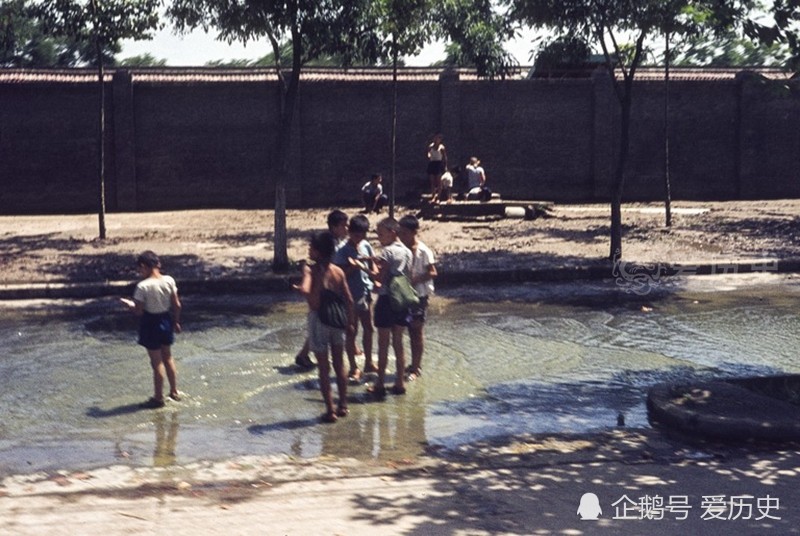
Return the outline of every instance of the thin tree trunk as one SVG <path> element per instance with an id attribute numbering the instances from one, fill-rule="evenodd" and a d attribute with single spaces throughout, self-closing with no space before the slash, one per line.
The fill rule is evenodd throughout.
<path id="1" fill-rule="evenodd" d="M 95 26 L 95 50 L 97 59 L 98 67 L 99 107 L 98 144 L 98 213 L 99 239 L 106 239 L 106 229 L 105 216 L 106 208 L 104 175 L 105 161 L 105 103 L 104 70 L 102 53 L 102 49 L 99 36 L 99 30 Z M 98 18 L 96 0 L 92 0 L 92 9 L 95 19 L 95 25 Z"/>
<path id="2" fill-rule="evenodd" d="M 670 123 L 669 116 L 670 94 L 670 34 L 667 30 L 665 41 L 665 88 L 664 111 L 664 138 L 665 156 L 664 160 L 665 198 L 665 223 L 666 227 L 671 227 L 672 218 L 671 217 L 671 196 L 670 163 L 669 130 Z"/>
<path id="3" fill-rule="evenodd" d="M 391 144 L 391 175 L 390 179 L 391 183 L 390 187 L 391 191 L 389 206 L 389 217 L 394 217 L 395 209 L 396 179 L 396 149 L 397 127 L 397 93 L 398 55 L 396 48 L 393 54 L 393 81 L 392 104 L 392 121 Z"/>
<path id="4" fill-rule="evenodd" d="M 298 32 L 293 28 L 292 35 L 293 49 L 292 70 L 288 84 L 281 87 L 280 120 L 276 150 L 277 170 L 275 198 L 274 231 L 274 250 L 272 268 L 275 273 L 282 273 L 288 271 L 289 267 L 287 230 L 286 211 L 286 187 L 289 171 L 288 160 L 291 147 L 291 135 L 293 116 L 299 89 L 299 82 L 302 65 L 302 46 Z"/>
<path id="5" fill-rule="evenodd" d="M 626 80 L 624 91 L 621 101 L 620 144 L 615 176 L 614 190 L 612 194 L 611 213 L 611 241 L 610 260 L 614 263 L 622 259 L 622 227 L 621 208 L 625 177 L 625 168 L 629 151 L 630 137 L 630 127 L 632 79 Z"/>

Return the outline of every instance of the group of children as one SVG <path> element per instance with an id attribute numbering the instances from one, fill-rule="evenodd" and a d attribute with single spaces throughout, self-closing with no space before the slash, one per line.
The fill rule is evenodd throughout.
<path id="1" fill-rule="evenodd" d="M 392 218 L 381 219 L 376 229 L 381 249 L 377 256 L 367 237 L 371 223 L 363 213 L 350 218 L 339 209 L 328 214 L 328 230 L 313 234 L 310 240 L 308 253 L 311 262 L 303 265 L 302 279 L 295 287 L 306 298 L 308 306 L 306 342 L 294 361 L 302 368 L 314 366 L 307 354 L 312 351 L 316 357 L 321 393 L 327 409 L 322 418 L 324 422 L 333 422 L 348 414 L 347 397 L 348 383 L 359 383 L 367 373 L 375 375 L 375 381 L 367 390 L 377 399 L 384 399 L 388 391 L 385 385 L 389 346 L 393 348 L 396 360 L 396 374 L 390 392 L 400 395 L 406 392 L 405 382 L 420 377 L 424 343 L 423 330 L 429 298 L 434 289 L 433 280 L 437 275 L 434 254 L 418 237 L 419 220 L 409 214 L 397 221 Z M 147 349 L 153 373 L 154 395 L 140 406 L 144 408 L 164 407 L 164 376 L 169 381 L 169 398 L 180 401 L 175 363 L 171 353 L 174 334 L 180 332 L 181 303 L 174 279 L 161 273 L 161 264 L 155 253 L 147 250 L 136 261 L 143 279 L 137 284 L 132 301 L 123 297 L 122 302 L 140 318 L 138 343 Z M 419 299 L 418 305 L 399 311 L 392 307 L 389 290 L 391 280 L 396 277 L 407 277 Z M 402 336 L 408 328 L 412 363 L 407 368 Z M 364 358 L 363 371 L 356 362 L 359 324 Z M 334 406 L 330 378 L 332 364 L 338 389 L 338 404 Z M 377 365 L 372 359 L 374 325 L 378 333 Z M 346 373 L 344 359 L 346 351 L 349 368 Z M 373 293 L 377 296 L 373 309 Z"/>
<path id="2" fill-rule="evenodd" d="M 381 249 L 377 256 L 367 239 L 369 220 L 361 213 L 348 221 L 345 213 L 337 210 L 328 215 L 328 230 L 312 235 L 309 245 L 309 254 L 312 264 L 303 266 L 302 281 L 294 287 L 305 296 L 309 307 L 307 344 L 296 358 L 297 365 L 304 366 L 310 361 L 304 352 L 313 351 L 317 361 L 321 393 L 326 406 L 323 422 L 333 422 L 347 414 L 347 383 L 359 383 L 366 373 L 376 374 L 375 382 L 367 389 L 376 399 L 384 399 L 388 390 L 385 385 L 389 346 L 393 348 L 396 360 L 396 374 L 390 392 L 400 395 L 406 392 L 405 381 L 419 378 L 424 347 L 423 329 L 429 297 L 433 290 L 433 280 L 437 275 L 434 256 L 430 249 L 418 239 L 419 222 L 415 216 L 407 215 L 397 221 L 392 218 L 383 218 L 377 225 L 376 230 Z M 389 289 L 393 277 L 407 277 L 420 299 L 417 306 L 399 311 L 392 307 Z M 356 365 L 358 324 L 363 328 L 361 342 L 365 357 L 363 371 Z M 329 350 L 337 383 L 339 400 L 334 409 L 330 375 Z M 412 360 L 407 368 L 402 338 L 406 328 L 409 332 Z M 373 324 L 378 330 L 378 346 L 377 367 L 372 358 Z M 345 372 L 343 353 L 347 353 L 349 371 Z M 338 307 L 341 313 L 330 313 Z M 377 297 L 373 307 L 373 292 Z M 339 316 L 347 320 L 338 322 Z"/>

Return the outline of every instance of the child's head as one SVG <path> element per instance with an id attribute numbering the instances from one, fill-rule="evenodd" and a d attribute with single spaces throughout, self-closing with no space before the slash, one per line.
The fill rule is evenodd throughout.
<path id="1" fill-rule="evenodd" d="M 398 235 L 402 242 L 408 247 L 409 247 L 415 243 L 416 237 L 420 226 L 418 218 L 412 215 L 406 215 L 401 218 L 398 223 Z"/>
<path id="2" fill-rule="evenodd" d="M 351 218 L 348 226 L 348 230 L 350 237 L 353 242 L 358 243 L 365 239 L 369 229 L 369 219 L 365 216 L 360 214 Z"/>
<path id="3" fill-rule="evenodd" d="M 455 177 L 459 175 L 461 171 L 460 166 L 455 166 L 451 167 L 450 171 L 453 177 Z"/>
<path id="4" fill-rule="evenodd" d="M 155 269 L 160 269 L 161 265 L 159 257 L 152 251 L 148 250 L 141 253 L 137 258 L 136 264 L 139 268 L 144 270 L 148 273 L 152 272 Z"/>
<path id="5" fill-rule="evenodd" d="M 317 262 L 330 262 L 335 251 L 336 240 L 333 234 L 329 231 L 322 231 L 312 235 L 309 242 L 309 255 L 311 259 Z"/>
<path id="6" fill-rule="evenodd" d="M 330 212 L 327 217 L 327 223 L 329 231 L 334 235 L 335 239 L 339 240 L 347 236 L 347 226 L 348 218 L 347 214 L 340 210 L 337 209 Z"/>
<path id="7" fill-rule="evenodd" d="M 377 232 L 379 241 L 382 246 L 386 246 L 396 241 L 399 227 L 398 223 L 394 218 L 388 217 L 380 221 L 377 225 Z"/>
<path id="8" fill-rule="evenodd" d="M 371 183 L 374 184 L 378 184 L 382 182 L 382 175 L 378 173 L 374 173 L 370 178 Z"/>

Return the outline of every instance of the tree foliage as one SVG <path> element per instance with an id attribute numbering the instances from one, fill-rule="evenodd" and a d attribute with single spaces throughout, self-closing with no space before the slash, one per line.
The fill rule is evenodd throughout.
<path id="1" fill-rule="evenodd" d="M 796 71 L 800 71 L 800 0 L 772 0 L 771 5 L 763 6 L 767 13 L 767 17 L 755 15 L 744 21 L 744 34 L 755 41 L 769 47 L 776 45 L 783 45 L 788 48 L 790 52 L 786 61 L 786 66 Z"/>
<path id="2" fill-rule="evenodd" d="M 11 0 L 0 4 L 0 67 L 44 68 L 53 67 L 74 67 L 94 64 L 96 55 L 92 45 L 67 35 L 55 35 L 45 26 L 44 22 L 37 14 L 28 0 Z M 116 42 L 106 48 L 105 60 L 109 63 L 113 61 L 113 55 L 121 50 Z"/>

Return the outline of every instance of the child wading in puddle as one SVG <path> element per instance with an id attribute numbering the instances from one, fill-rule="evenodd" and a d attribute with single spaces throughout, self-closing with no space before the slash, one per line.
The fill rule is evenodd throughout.
<path id="1" fill-rule="evenodd" d="M 412 262 L 412 252 L 398 239 L 399 223 L 392 218 L 385 218 L 378 223 L 377 228 L 378 239 L 383 249 L 377 259 L 378 271 L 376 282 L 378 298 L 374 310 L 374 323 L 378 330 L 378 378 L 374 385 L 367 390 L 380 400 L 386 396 L 385 377 L 388 361 L 388 349 L 391 342 L 396 358 L 396 369 L 395 382 L 390 392 L 400 395 L 406 392 L 404 381 L 405 359 L 403 344 L 403 333 L 408 324 L 408 311 L 396 312 L 392 310 L 389 293 L 389 285 L 391 278 L 400 275 L 409 276 Z"/>
<path id="2" fill-rule="evenodd" d="M 357 215 L 350 219 L 348 228 L 349 238 L 345 244 L 336 251 L 335 262 L 343 270 L 346 275 L 348 286 L 354 301 L 354 307 L 357 318 L 352 325 L 348 327 L 346 338 L 346 349 L 350 369 L 347 377 L 351 383 L 359 383 L 362 377 L 362 370 L 358 368 L 356 357 L 358 353 L 356 341 L 359 321 L 362 328 L 362 343 L 364 355 L 364 368 L 363 373 L 377 373 L 378 369 L 373 363 L 372 350 L 374 329 L 372 323 L 372 295 L 373 283 L 370 276 L 374 251 L 366 238 L 369 228 L 369 221 L 364 215 Z"/>
<path id="3" fill-rule="evenodd" d="M 303 276 L 300 284 L 295 286 L 305 297 L 309 305 L 308 322 L 308 336 L 309 348 L 316 356 L 319 375 L 320 389 L 326 408 L 326 412 L 322 417 L 323 422 L 335 422 L 338 418 L 348 415 L 347 398 L 347 376 L 345 371 L 343 355 L 345 339 L 345 330 L 354 320 L 353 300 L 347 285 L 344 272 L 331 262 L 335 251 L 336 241 L 331 232 L 321 232 L 312 236 L 309 247 L 309 257 L 315 264 L 303 266 Z M 334 411 L 330 374 L 329 347 L 330 348 L 339 397 L 338 405 Z"/>
<path id="4" fill-rule="evenodd" d="M 140 405 L 144 408 L 151 409 L 163 407 L 165 403 L 163 395 L 164 376 L 166 375 L 170 386 L 169 397 L 175 400 L 181 400 L 177 387 L 177 375 L 175 363 L 171 351 L 175 333 L 181 333 L 180 314 L 182 309 L 175 280 L 170 276 L 161 273 L 161 264 L 157 255 L 151 251 L 145 251 L 137 258 L 137 267 L 143 279 L 136 286 L 132 301 L 122 297 L 121 301 L 140 318 L 138 343 L 146 348 L 153 372 L 154 392 L 153 397 Z"/>

